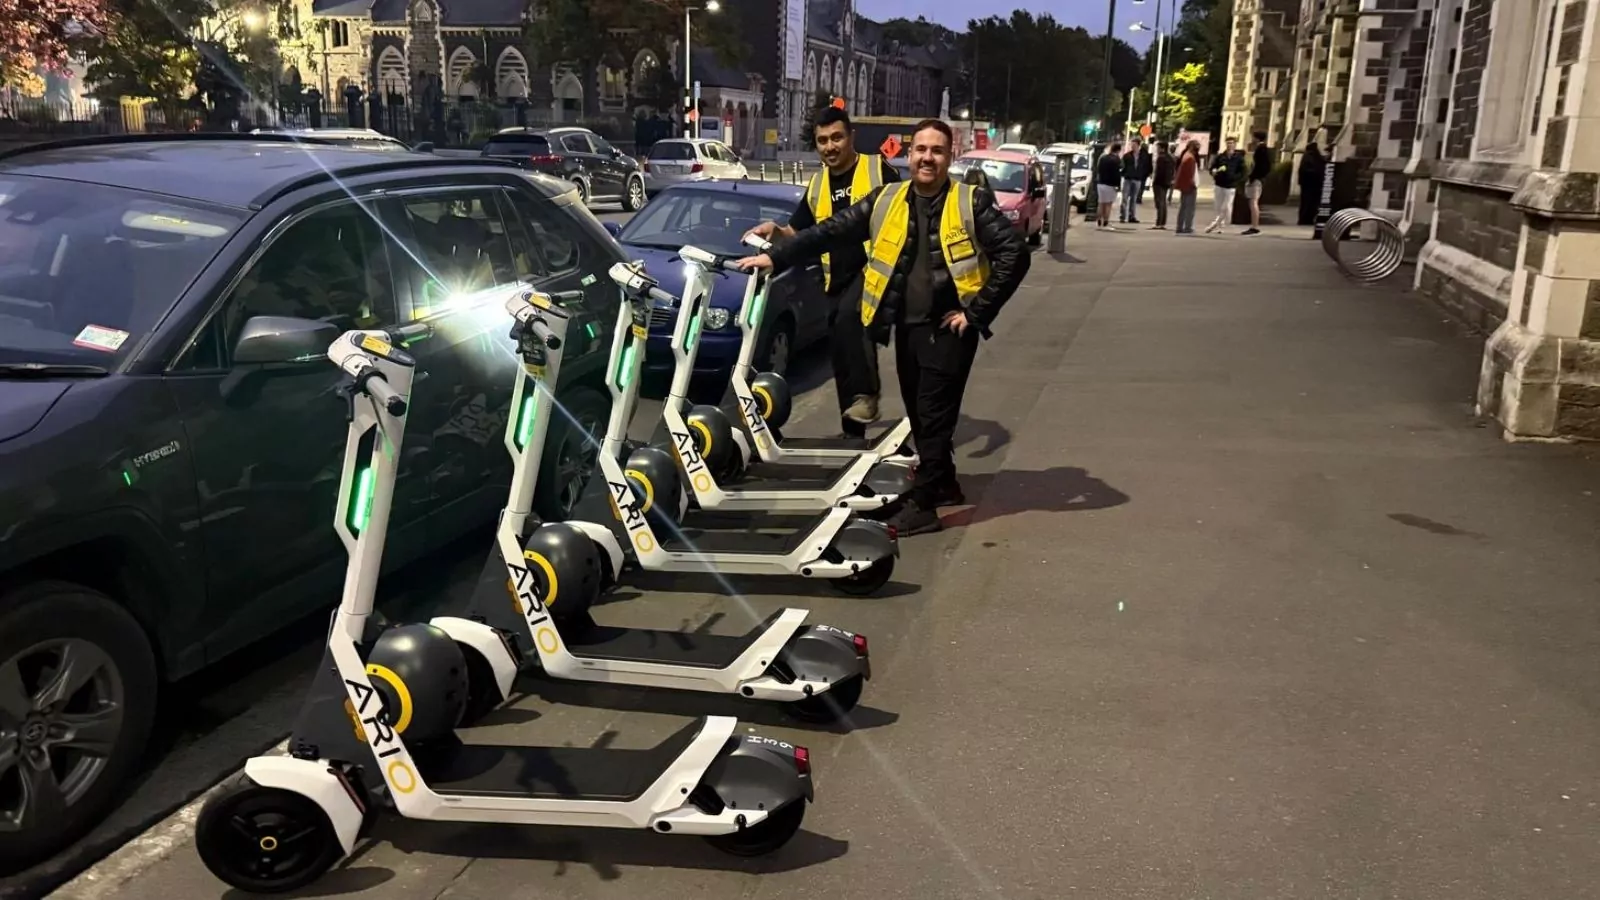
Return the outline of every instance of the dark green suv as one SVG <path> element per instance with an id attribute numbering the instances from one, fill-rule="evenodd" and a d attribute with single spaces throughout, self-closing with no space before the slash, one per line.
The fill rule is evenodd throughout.
<path id="1" fill-rule="evenodd" d="M 303 352 L 305 329 L 376 328 L 426 318 L 437 323 L 435 335 L 415 348 L 424 374 L 416 385 L 386 562 L 398 565 L 493 521 L 509 487 L 509 460 L 502 439 L 515 373 L 509 321 L 499 303 L 474 304 L 487 287 L 525 282 L 550 292 L 581 290 L 594 339 L 564 367 L 557 397 L 571 415 L 557 419 L 540 476 L 540 513 L 559 518 L 574 499 L 592 462 L 592 434 L 608 409 L 602 378 L 618 297 L 605 272 L 622 254 L 567 183 L 494 162 L 316 146 L 279 136 L 82 139 L 0 155 L 0 873 L 37 862 L 97 822 L 140 761 L 161 683 L 185 676 L 336 599 L 345 556 L 331 524 L 345 427 L 337 369 Z"/>

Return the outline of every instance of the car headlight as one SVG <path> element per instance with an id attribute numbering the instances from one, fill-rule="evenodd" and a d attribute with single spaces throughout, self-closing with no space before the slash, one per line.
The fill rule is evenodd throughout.
<path id="1" fill-rule="evenodd" d="M 732 318 L 731 311 L 725 308 L 712 307 L 704 311 L 704 327 L 714 330 L 719 330 L 728 327 Z"/>
<path id="2" fill-rule="evenodd" d="M 1004 215 L 1010 220 L 1015 221 L 1020 217 L 1020 210 L 1014 209 L 1008 209 L 1004 211 Z"/>

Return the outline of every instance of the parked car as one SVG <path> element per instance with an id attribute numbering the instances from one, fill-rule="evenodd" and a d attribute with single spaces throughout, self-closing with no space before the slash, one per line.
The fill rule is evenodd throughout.
<path id="1" fill-rule="evenodd" d="M 1030 244 L 1039 244 L 1042 238 L 1047 192 L 1044 171 L 1037 158 L 1020 152 L 995 150 L 969 152 L 958 160 L 964 174 L 970 168 L 977 167 L 984 173 L 1000 209 Z"/>
<path id="2" fill-rule="evenodd" d="M 517 369 L 504 310 L 462 301 L 491 286 L 529 283 L 549 291 L 582 290 L 574 312 L 597 321 L 569 350 L 557 396 L 570 415 L 557 418 L 539 477 L 539 514 L 559 518 L 571 507 L 593 460 L 590 437 L 610 408 L 602 385 L 618 294 L 605 273 L 622 255 L 567 182 L 479 160 L 304 145 L 284 136 L 196 134 L 77 139 L 0 153 L 0 824 L 0 869 L 37 862 L 98 822 L 140 762 L 162 682 L 182 678 L 336 600 L 346 554 L 328 519 L 336 500 L 346 427 L 338 371 L 318 355 L 343 330 L 429 319 L 437 331 L 413 348 L 423 373 L 413 393 L 386 567 L 412 560 L 494 520 L 508 490 L 510 463 L 501 440 Z"/>
<path id="3" fill-rule="evenodd" d="M 658 141 L 652 145 L 643 164 L 645 183 L 648 193 L 653 194 L 672 185 L 688 181 L 723 180 L 743 180 L 748 178 L 748 171 L 739 156 L 724 144 L 715 140 L 676 138 Z"/>
<path id="4" fill-rule="evenodd" d="M 258 129 L 251 131 L 254 135 L 277 134 L 307 139 L 314 142 L 367 150 L 408 151 L 414 149 L 404 142 L 371 129 L 363 128 L 302 128 L 298 129 Z"/>
<path id="5" fill-rule="evenodd" d="M 513 159 L 525 168 L 564 179 L 576 186 L 585 204 L 618 202 L 628 212 L 636 211 L 644 205 L 646 194 L 644 175 L 638 162 L 592 131 L 576 127 L 562 127 L 545 130 L 522 128 L 503 129 L 488 140 L 481 151 L 483 156 Z"/>
<path id="6" fill-rule="evenodd" d="M 1039 149 L 1037 145 L 1029 143 L 1012 142 L 1014 143 L 1003 143 L 994 149 L 1000 152 L 1012 152 L 1025 154 L 1030 156 L 1039 154 Z"/>
<path id="7" fill-rule="evenodd" d="M 692 245 L 723 254 L 745 255 L 750 251 L 741 244 L 742 234 L 764 220 L 786 223 L 803 196 L 804 187 L 776 183 L 707 181 L 681 184 L 665 189 L 623 227 L 607 222 L 629 259 L 641 260 L 667 291 L 680 295 L 686 279 L 686 266 L 677 255 L 682 246 Z M 824 338 L 829 333 L 831 305 L 824 294 L 820 262 L 815 260 L 774 277 L 755 358 L 757 369 L 785 373 L 794 353 Z M 742 336 L 735 319 L 745 291 L 745 276 L 720 271 L 703 326 L 696 371 L 697 388 L 720 394 L 726 387 Z M 675 318 L 672 310 L 658 309 L 653 314 L 645 371 L 658 375 L 669 373 L 674 365 L 669 340 Z"/>

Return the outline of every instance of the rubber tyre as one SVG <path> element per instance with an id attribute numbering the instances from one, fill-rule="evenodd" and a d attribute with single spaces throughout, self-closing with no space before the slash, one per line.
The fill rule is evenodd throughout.
<path id="1" fill-rule="evenodd" d="M 194 832 L 197 852 L 208 870 L 219 879 L 237 889 L 253 893 L 283 893 L 304 887 L 316 881 L 342 858 L 343 850 L 325 813 L 310 799 L 288 790 L 263 787 L 241 774 L 228 782 L 206 802 L 197 819 Z M 234 820 L 243 813 L 274 814 L 285 817 L 289 823 L 283 830 L 310 828 L 305 849 L 285 872 L 268 876 L 257 876 L 243 870 L 231 856 L 239 853 L 247 839 Z"/>
<path id="2" fill-rule="evenodd" d="M 622 205 L 623 210 L 627 212 L 636 212 L 645 205 L 647 197 L 643 177 L 635 175 L 629 178 L 625 190 Z"/>
<path id="3" fill-rule="evenodd" d="M 706 841 L 723 852 L 736 857 L 749 858 L 764 856 L 777 851 L 798 833 L 803 821 L 806 803 L 804 799 L 796 799 L 773 813 L 760 824 L 731 834 L 707 836 Z"/>
<path id="4" fill-rule="evenodd" d="M 831 583 L 841 592 L 855 596 L 869 596 L 887 584 L 893 573 L 896 558 L 889 556 L 872 564 L 865 570 L 854 575 L 831 579 Z"/>
<path id="5" fill-rule="evenodd" d="M 803 722 L 815 724 L 826 724 L 838 721 L 850 713 L 859 703 L 864 687 L 864 677 L 856 675 L 839 682 L 826 692 L 787 704 L 787 711 L 794 718 Z"/>
<path id="6" fill-rule="evenodd" d="M 587 184 L 582 178 L 572 178 L 571 182 L 577 191 L 581 202 L 586 208 L 590 205 L 590 196 Z"/>
<path id="7" fill-rule="evenodd" d="M 123 685 L 123 723 L 103 768 L 87 790 L 56 824 L 38 831 L 0 832 L 0 869 L 8 870 L 40 862 L 99 824 L 141 763 L 153 723 L 159 682 L 154 655 L 140 623 L 117 602 L 90 588 L 61 581 L 38 581 L 0 594 L 0 665 L 37 643 L 55 638 L 74 638 L 94 644 L 117 670 Z"/>
<path id="8" fill-rule="evenodd" d="M 604 430 L 609 412 L 609 402 L 597 391 L 585 385 L 566 389 L 557 399 L 566 412 L 554 408 L 538 477 L 533 507 L 536 514 L 545 521 L 564 521 L 570 517 L 596 467 L 597 442 Z M 591 440 L 586 440 L 573 421 L 592 423 Z"/>
<path id="9" fill-rule="evenodd" d="M 462 711 L 459 727 L 470 727 L 499 706 L 503 699 L 496 684 L 492 667 L 476 649 L 458 642 L 458 646 L 466 663 L 468 682 L 468 695 Z"/>

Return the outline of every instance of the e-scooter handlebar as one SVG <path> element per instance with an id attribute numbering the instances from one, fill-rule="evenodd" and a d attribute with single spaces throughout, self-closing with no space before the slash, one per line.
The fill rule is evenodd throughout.
<path id="1" fill-rule="evenodd" d="M 679 251 L 680 258 L 689 263 L 700 265 L 705 268 L 714 270 L 718 269 L 737 274 L 749 274 L 746 270 L 736 265 L 739 256 L 719 254 L 692 246 L 685 246 Z"/>
<path id="2" fill-rule="evenodd" d="M 742 239 L 742 243 L 756 250 L 761 253 L 768 253 L 773 246 L 773 242 L 754 233 L 746 233 Z"/>
<path id="3" fill-rule="evenodd" d="M 435 327 L 429 322 L 418 322 L 413 324 L 383 329 L 384 333 L 389 337 L 392 343 L 403 345 L 431 336 Z"/>
<path id="4" fill-rule="evenodd" d="M 355 377 L 356 389 L 366 394 L 383 407 L 391 416 L 398 417 L 403 416 L 407 410 L 407 401 L 389 385 L 376 365 L 367 365 Z"/>
<path id="5" fill-rule="evenodd" d="M 543 319 L 535 318 L 526 325 L 530 332 L 548 348 L 553 350 L 561 348 L 561 341 L 549 327 Z"/>
<path id="6" fill-rule="evenodd" d="M 636 297 L 648 298 L 670 307 L 677 307 L 679 298 L 661 289 L 656 281 L 641 270 L 623 263 L 614 263 L 608 273 L 612 280 L 625 292 Z"/>

